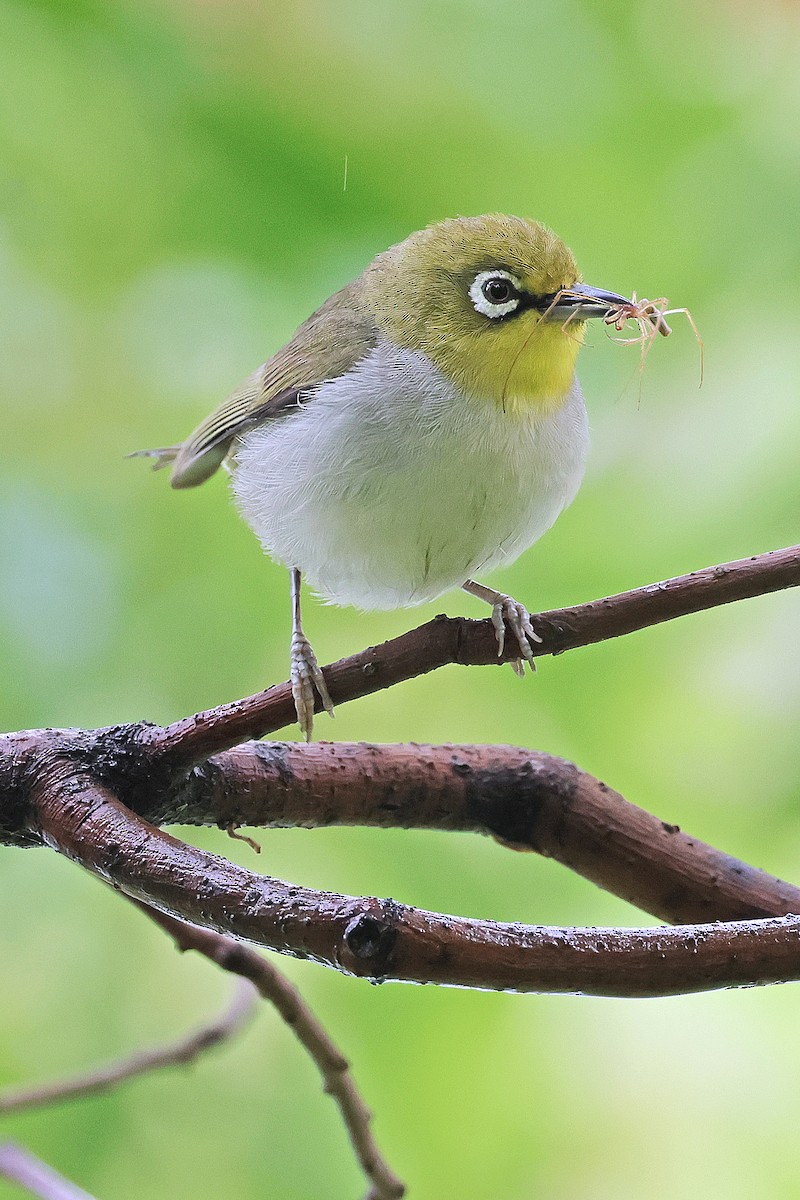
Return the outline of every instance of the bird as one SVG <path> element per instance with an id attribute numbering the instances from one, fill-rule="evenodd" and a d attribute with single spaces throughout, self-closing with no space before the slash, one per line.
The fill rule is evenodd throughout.
<path id="1" fill-rule="evenodd" d="M 550 228 L 533 219 L 494 213 L 443 220 L 419 230 L 377 255 L 360 275 L 330 297 L 297 330 L 292 338 L 238 387 L 180 444 L 140 453 L 155 459 L 155 469 L 170 466 L 172 488 L 193 488 L 225 466 L 237 506 L 268 554 L 289 569 L 291 585 L 291 685 L 300 731 L 310 741 L 316 700 L 333 716 L 329 688 L 301 623 L 301 580 L 329 603 L 368 611 L 417 606 L 458 588 L 490 604 L 500 657 L 508 635 L 516 642 L 515 670 L 522 675 L 539 639 L 526 606 L 474 577 L 512 562 L 548 530 L 579 490 L 587 457 L 589 420 L 574 368 L 588 319 L 611 318 L 629 299 L 582 283 L 573 253 Z"/>

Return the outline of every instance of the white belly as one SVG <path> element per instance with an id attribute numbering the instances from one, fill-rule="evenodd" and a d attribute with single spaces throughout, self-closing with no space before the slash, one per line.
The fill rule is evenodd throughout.
<path id="1" fill-rule="evenodd" d="M 304 407 L 246 433 L 235 450 L 233 489 L 241 510 L 268 553 L 289 567 L 298 567 L 311 585 L 328 601 L 368 609 L 389 609 L 430 601 L 484 570 L 512 561 L 550 527 L 580 485 L 588 441 L 586 412 L 577 380 L 563 406 L 552 415 L 507 415 L 493 403 L 466 399 L 420 354 L 381 343 L 344 378 L 321 385 Z"/>

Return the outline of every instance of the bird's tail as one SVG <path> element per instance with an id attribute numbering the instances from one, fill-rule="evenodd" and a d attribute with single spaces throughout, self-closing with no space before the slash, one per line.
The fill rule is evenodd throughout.
<path id="1" fill-rule="evenodd" d="M 181 448 L 180 445 L 161 448 L 140 450 L 130 453 L 124 457 L 131 458 L 139 457 L 153 459 L 153 470 L 161 470 L 171 465 L 175 460 Z"/>

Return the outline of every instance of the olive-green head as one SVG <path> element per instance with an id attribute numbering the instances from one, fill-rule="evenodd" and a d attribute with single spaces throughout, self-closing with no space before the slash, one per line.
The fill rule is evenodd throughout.
<path id="1" fill-rule="evenodd" d="M 551 230 L 536 221 L 500 214 L 446 220 L 415 233 L 378 256 L 360 278 L 359 300 L 385 337 L 398 345 L 421 351 L 467 395 L 493 400 L 510 411 L 536 405 L 546 409 L 559 404 L 570 388 L 586 317 L 605 315 L 611 302 L 624 299 L 580 284 L 577 264 L 570 250 Z M 563 290 L 574 292 L 578 294 L 558 297 Z"/>

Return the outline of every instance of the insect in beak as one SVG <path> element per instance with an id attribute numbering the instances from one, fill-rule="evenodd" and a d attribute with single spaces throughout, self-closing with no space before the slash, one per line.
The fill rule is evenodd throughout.
<path id="1" fill-rule="evenodd" d="M 589 286 L 581 283 L 577 283 L 571 287 L 561 289 L 557 292 L 541 297 L 542 317 L 548 319 L 566 321 L 582 321 L 593 318 L 607 319 L 609 315 L 618 313 L 622 309 L 631 307 L 632 301 L 618 294 Z"/>
<path id="2" fill-rule="evenodd" d="M 638 337 L 613 339 L 625 344 L 638 344 L 641 348 L 641 369 L 657 334 L 667 337 L 673 332 L 665 317 L 674 314 L 685 314 L 697 341 L 700 354 L 700 384 L 702 385 L 704 369 L 704 345 L 692 315 L 687 308 L 668 308 L 669 302 L 665 296 L 654 300 L 637 298 L 635 291 L 630 299 L 614 293 L 578 283 L 570 287 L 540 298 L 541 320 L 561 320 L 564 329 L 574 321 L 584 321 L 591 318 L 600 318 L 619 333 L 628 321 L 633 321 L 639 328 Z"/>

